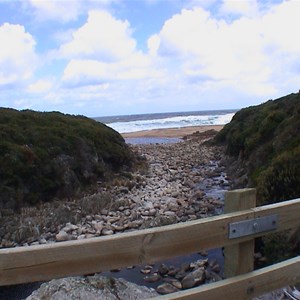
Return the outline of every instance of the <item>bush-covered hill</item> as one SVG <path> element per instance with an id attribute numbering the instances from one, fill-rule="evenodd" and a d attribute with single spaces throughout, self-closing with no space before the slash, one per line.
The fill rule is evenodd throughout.
<path id="1" fill-rule="evenodd" d="M 79 188 L 103 178 L 115 171 L 119 171 L 123 168 L 131 165 L 133 157 L 131 152 L 120 135 L 109 127 L 86 117 L 67 115 L 57 112 L 37 112 L 28 110 L 22 111 L 0 108 L 0 208 L 7 208 L 18 209 L 25 204 L 33 204 L 43 201 L 47 201 L 54 197 L 71 197 Z"/>
<path id="2" fill-rule="evenodd" d="M 300 94 L 296 93 L 274 100 L 270 100 L 260 105 L 243 109 L 236 113 L 231 122 L 224 127 L 218 134 L 215 140 L 226 145 L 227 153 L 237 159 L 239 165 L 243 165 L 248 176 L 248 185 L 254 187 L 258 187 L 258 198 L 259 204 L 277 202 L 298 197 L 300 196 Z"/>

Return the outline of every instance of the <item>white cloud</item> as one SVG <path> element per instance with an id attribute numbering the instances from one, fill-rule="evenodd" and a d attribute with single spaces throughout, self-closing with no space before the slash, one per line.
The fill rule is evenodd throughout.
<path id="1" fill-rule="evenodd" d="M 148 39 L 147 44 L 149 51 L 150 54 L 152 55 L 156 55 L 160 45 L 160 39 L 158 35 L 156 34 L 153 35 Z"/>
<path id="2" fill-rule="evenodd" d="M 122 0 L 63 0 L 23 0 L 25 4 L 29 4 L 29 8 L 33 9 L 33 13 L 36 19 L 40 22 L 54 21 L 64 23 L 77 20 L 79 16 L 87 14 L 88 11 L 92 9 L 98 9 L 109 8 L 112 4 L 117 3 L 121 3 Z"/>
<path id="3" fill-rule="evenodd" d="M 28 0 L 31 7 L 33 7 L 35 15 L 39 21 L 56 20 L 56 21 L 67 22 L 71 21 L 76 20 L 81 10 L 81 6 L 82 2 L 81 0 L 69 1 L 71 0 L 59 0 L 61 1 L 54 0 L 50 1 L 36 0 Z"/>
<path id="4" fill-rule="evenodd" d="M 83 26 L 73 33 L 73 40 L 61 46 L 60 52 L 63 57 L 70 58 L 81 58 L 95 59 L 103 61 L 112 61 L 122 59 L 128 56 L 135 51 L 136 41 L 131 36 L 130 26 L 128 21 L 123 21 L 116 19 L 106 11 L 89 11 L 88 20 Z"/>
<path id="5" fill-rule="evenodd" d="M 136 53 L 125 59 L 112 63 L 100 62 L 102 61 L 83 59 L 84 60 L 76 59 L 70 61 L 64 71 L 62 79 L 65 85 L 75 87 L 73 86 L 100 84 L 112 81 L 125 80 L 136 80 L 148 78 L 158 78 L 164 75 L 160 71 L 153 68 L 152 60 L 147 56 L 140 53 Z"/>
<path id="6" fill-rule="evenodd" d="M 27 92 L 35 94 L 44 93 L 48 92 L 49 91 L 53 88 L 53 85 L 52 81 L 44 79 L 40 79 L 35 82 L 29 85 L 27 91 Z"/>
<path id="7" fill-rule="evenodd" d="M 200 7 L 191 9 L 184 9 L 178 14 L 167 20 L 159 33 L 155 36 L 155 40 L 149 39 L 148 44 L 150 53 L 155 52 L 165 60 L 176 61 L 173 67 L 178 71 L 173 73 L 181 74 L 183 80 L 190 84 L 203 84 L 210 81 L 223 88 L 227 86 L 249 95 L 258 95 L 265 96 L 277 93 L 284 80 L 288 81 L 288 78 L 282 79 L 279 69 L 285 70 L 292 66 L 292 62 L 296 63 L 300 58 L 300 44 L 297 40 L 297 30 L 300 26 L 299 12 L 300 8 L 300 2 L 294 1 L 287 1 L 277 5 L 267 11 L 256 13 L 257 8 L 255 2 L 239 6 L 233 1 L 225 2 L 228 11 L 244 14 L 235 20 L 228 22 L 221 18 L 212 16 L 208 11 Z"/>
<path id="8" fill-rule="evenodd" d="M 268 42 L 269 50 L 272 46 L 275 51 L 283 51 L 287 53 L 293 53 L 299 54 L 300 50 L 300 42 L 297 36 L 298 34 L 297 29 L 300 28 L 300 20 L 299 16 L 300 12 L 300 1 L 286 1 L 279 5 L 272 8 L 267 14 L 263 16 L 261 23 L 262 28 L 261 32 L 264 36 Z"/>
<path id="9" fill-rule="evenodd" d="M 0 45 L 1 43 L 0 52 L 0 85 L 7 85 L 16 83 L 20 83 L 24 80 L 29 79 L 33 73 L 36 67 L 37 59 L 35 52 L 35 47 L 36 43 L 33 37 L 27 32 L 26 32 L 24 27 L 20 25 L 13 25 L 8 23 L 4 23 L 0 28 Z"/>
<path id="10" fill-rule="evenodd" d="M 116 19 L 112 15 L 105 11 L 90 11 L 87 22 L 80 28 L 73 33 L 73 39 L 68 43 L 61 46 L 59 51 L 63 57 L 68 58 L 69 61 L 64 71 L 62 79 L 64 84 L 71 87 L 97 84 L 105 82 L 124 80 L 135 80 L 149 78 L 156 78 L 162 76 L 160 68 L 154 68 L 155 58 L 136 49 L 136 41 L 131 36 L 132 31 L 129 22 Z M 152 41 L 152 47 L 155 47 Z"/>
<path id="11" fill-rule="evenodd" d="M 223 1 L 222 5 L 220 9 L 220 13 L 224 15 L 228 14 L 231 15 L 244 16 L 253 17 L 257 15 L 258 13 L 258 5 L 256 0 L 223 0 Z"/>

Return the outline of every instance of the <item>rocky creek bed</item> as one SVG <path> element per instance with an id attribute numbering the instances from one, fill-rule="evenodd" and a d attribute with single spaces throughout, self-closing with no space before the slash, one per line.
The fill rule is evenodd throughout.
<path id="1" fill-rule="evenodd" d="M 3 211 L 0 221 L 0 248 L 23 246 L 60 242 L 70 240 L 83 239 L 152 227 L 161 226 L 198 219 L 221 213 L 223 206 L 223 195 L 229 185 L 224 168 L 219 163 L 224 150 L 220 147 L 208 146 L 197 140 L 188 140 L 176 143 L 132 145 L 133 150 L 145 160 L 149 167 L 117 178 L 111 186 L 100 183 L 93 193 L 84 196 L 78 199 L 72 199 L 44 204 L 38 208 L 25 208 L 20 215 L 14 215 L 7 211 Z M 188 288 L 204 283 L 221 279 L 222 273 L 222 252 L 217 251 L 208 253 L 204 252 L 154 265 L 133 267 L 104 274 L 110 277 L 123 277 L 127 280 L 153 287 L 161 294 Z M 5 299 L 5 288 L 0 288 L 0 298 Z"/>

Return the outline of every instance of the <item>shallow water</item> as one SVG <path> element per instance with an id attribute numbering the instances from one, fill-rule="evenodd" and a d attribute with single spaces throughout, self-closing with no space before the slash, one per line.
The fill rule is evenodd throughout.
<path id="1" fill-rule="evenodd" d="M 208 252 L 208 256 L 204 257 L 197 253 L 193 254 L 176 257 L 154 264 L 150 264 L 153 268 L 151 273 L 157 272 L 159 268 L 162 263 L 168 266 L 168 267 L 172 266 L 180 268 L 181 264 L 194 262 L 200 259 L 208 258 L 210 261 L 217 260 L 220 265 L 221 269 L 220 275 L 222 276 L 223 272 L 223 259 L 224 261 L 223 254 L 221 248 L 213 249 Z M 148 283 L 143 280 L 144 275 L 139 271 L 145 266 L 137 266 L 132 269 L 122 269 L 117 272 L 112 271 L 104 272 L 101 274 L 108 277 L 119 278 L 123 278 L 130 282 L 149 287 L 154 288 L 163 282 L 161 281 L 152 283 Z"/>
<path id="2" fill-rule="evenodd" d="M 38 283 L 33 283 L 23 284 L 11 286 L 4 286 L 0 287 L 0 299 L 3 300 L 16 300 L 25 299 L 35 290 L 39 288 L 42 283 L 40 282 Z"/>

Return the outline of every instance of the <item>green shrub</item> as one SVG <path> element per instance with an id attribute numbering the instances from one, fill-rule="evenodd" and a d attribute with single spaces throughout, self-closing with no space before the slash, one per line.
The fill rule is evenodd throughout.
<path id="1" fill-rule="evenodd" d="M 296 198 L 300 197 L 300 93 L 288 95 L 274 101 L 270 100 L 260 105 L 243 109 L 236 113 L 231 122 L 220 131 L 215 138 L 215 142 L 226 145 L 226 150 L 229 155 L 240 158 L 237 162 L 237 169 L 241 168 L 247 173 L 249 181 L 247 186 L 257 187 L 257 191 L 258 205 L 274 203 Z M 299 254 L 300 244 L 300 239 L 295 239 L 293 247 L 288 235 L 285 233 L 268 236 L 264 240 L 264 250 L 269 263 L 271 263 L 285 259 L 295 254 Z"/>
<path id="2" fill-rule="evenodd" d="M 4 207 L 18 209 L 15 205 L 35 204 L 41 201 L 47 201 L 56 196 L 63 197 L 69 197 L 82 187 L 109 176 L 113 172 L 118 172 L 125 168 L 130 168 L 133 161 L 133 155 L 122 137 L 115 131 L 103 124 L 83 116 L 66 115 L 58 112 L 37 112 L 29 110 L 21 111 L 10 109 L 0 108 L 0 209 Z M 20 194 L 17 201 L 16 190 Z"/>
<path id="3" fill-rule="evenodd" d="M 283 153 L 274 159 L 268 167 L 268 168 L 261 173 L 257 180 L 258 184 L 258 193 L 261 197 L 260 201 L 265 204 L 270 203 L 280 202 L 285 200 L 292 199 L 296 198 L 300 196 L 300 145 L 297 148 L 291 151 L 287 151 Z"/>

